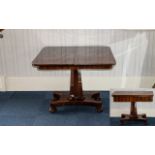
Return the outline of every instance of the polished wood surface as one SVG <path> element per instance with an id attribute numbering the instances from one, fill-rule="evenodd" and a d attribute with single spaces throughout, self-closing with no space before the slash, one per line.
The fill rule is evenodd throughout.
<path id="1" fill-rule="evenodd" d="M 112 96 L 114 97 L 114 101 L 119 102 L 132 102 L 130 101 L 135 102 L 145 102 L 152 101 L 153 97 L 153 92 L 151 91 L 117 91 L 113 93 Z"/>
<path id="2" fill-rule="evenodd" d="M 97 111 L 98 112 L 102 112 L 102 102 L 100 98 L 100 94 L 97 92 L 90 94 L 89 95 L 84 93 L 82 87 L 81 74 L 79 69 L 111 69 L 116 63 L 116 62 L 112 53 L 110 47 L 98 46 L 72 46 L 68 47 L 47 47 L 43 48 L 36 58 L 33 60 L 32 65 L 36 67 L 41 70 L 53 70 L 57 69 L 59 70 L 66 69 L 70 69 L 71 71 L 71 76 L 70 91 L 68 96 L 62 94 L 56 93 L 54 93 L 54 96 L 52 102 L 51 100 L 50 111 L 52 112 L 56 112 L 57 110 L 56 106 L 57 107 L 65 105 L 82 105 L 95 106 Z"/>
<path id="3" fill-rule="evenodd" d="M 108 69 L 112 67 L 112 66 L 116 64 L 116 62 L 110 48 L 109 47 L 99 46 L 78 46 L 72 46 L 68 47 L 47 47 L 43 48 L 36 58 L 35 58 L 33 62 L 32 61 L 33 66 L 36 66 L 40 68 L 41 69 L 52 69 L 53 66 L 53 69 L 70 69 L 73 67 L 80 69 L 91 68 L 89 69 L 94 69 L 98 68 L 103 69 L 108 68 Z"/>
<path id="4" fill-rule="evenodd" d="M 136 97 L 141 96 L 145 96 L 143 97 L 149 96 L 153 96 L 153 92 L 151 91 L 116 91 L 111 95 L 114 96 L 138 96 Z"/>
<path id="5" fill-rule="evenodd" d="M 146 114 L 138 114 L 137 111 L 136 102 L 152 102 L 153 100 L 153 91 L 116 91 L 112 93 L 113 98 L 115 102 L 131 102 L 130 113 L 131 114 L 122 114 L 121 117 L 121 121 L 120 119 L 121 124 L 123 124 L 128 121 L 143 121 L 146 125 L 147 123 L 147 118 Z"/>

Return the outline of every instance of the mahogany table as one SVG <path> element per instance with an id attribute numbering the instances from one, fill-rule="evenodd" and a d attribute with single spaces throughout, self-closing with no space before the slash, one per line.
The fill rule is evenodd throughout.
<path id="1" fill-rule="evenodd" d="M 62 95 L 58 93 L 54 93 L 54 97 L 52 101 L 51 99 L 50 110 L 52 112 L 56 112 L 57 108 L 55 107 L 66 105 L 82 105 L 95 106 L 98 113 L 102 111 L 102 103 L 101 101 L 99 92 L 90 94 L 84 94 L 83 90 L 82 89 L 82 84 L 80 70 L 83 69 L 111 69 L 116 63 L 113 55 L 111 51 L 110 47 L 102 46 L 68 46 L 66 47 L 47 47 L 43 48 L 36 58 L 33 60 L 32 65 L 36 67 L 41 70 L 71 70 L 71 76 L 70 91 L 68 96 L 62 94 Z"/>
<path id="2" fill-rule="evenodd" d="M 146 125 L 147 123 L 147 118 L 146 114 L 138 114 L 137 111 L 136 102 L 152 102 L 153 100 L 153 91 L 115 91 L 112 95 L 114 99 L 115 102 L 131 102 L 130 113 L 131 114 L 122 114 L 121 117 L 121 121 L 120 119 L 121 124 L 123 124 L 127 121 L 143 121 Z"/>

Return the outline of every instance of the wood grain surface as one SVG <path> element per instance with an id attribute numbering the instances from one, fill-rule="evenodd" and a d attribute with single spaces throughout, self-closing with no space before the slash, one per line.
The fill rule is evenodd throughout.
<path id="1" fill-rule="evenodd" d="M 153 91 L 117 91 L 113 93 L 112 96 L 153 96 Z"/>
<path id="2" fill-rule="evenodd" d="M 43 48 L 36 58 L 32 61 L 33 66 L 37 66 L 41 68 L 39 69 L 44 69 L 45 66 L 47 70 L 47 67 L 55 67 L 52 69 L 59 67 L 61 67 L 61 69 L 66 68 L 74 67 L 83 68 L 89 68 L 89 67 L 93 69 L 94 68 L 109 68 L 116 64 L 116 62 L 112 53 L 110 47 L 102 46 L 69 46 L 65 47 L 47 47 Z"/>

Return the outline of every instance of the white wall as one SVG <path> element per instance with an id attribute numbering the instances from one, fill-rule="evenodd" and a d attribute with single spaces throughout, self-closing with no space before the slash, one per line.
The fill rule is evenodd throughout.
<path id="1" fill-rule="evenodd" d="M 70 71 L 39 71 L 35 68 L 32 67 L 31 63 L 34 58 L 44 46 L 67 46 L 78 45 L 76 46 L 85 45 L 109 45 L 112 49 L 112 51 L 116 59 L 117 63 L 113 70 L 105 71 L 84 71 L 82 72 L 84 84 L 84 89 L 99 90 L 114 88 L 120 88 L 129 87 L 133 88 L 146 87 L 151 87 L 155 80 L 155 50 L 154 52 L 155 46 L 154 42 L 155 40 L 155 31 L 117 30 L 10 30 L 12 29 L 3 31 L 4 38 L 0 40 L 0 90 L 69 90 L 69 79 Z"/>

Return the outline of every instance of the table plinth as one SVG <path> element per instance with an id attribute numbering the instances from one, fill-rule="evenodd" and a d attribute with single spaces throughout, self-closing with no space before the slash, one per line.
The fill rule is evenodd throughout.
<path id="1" fill-rule="evenodd" d="M 67 105 L 79 105 L 88 106 L 92 106 L 96 107 L 96 111 L 98 112 L 102 112 L 103 111 L 102 106 L 102 102 L 100 98 L 100 93 L 98 92 L 94 92 L 84 93 L 82 89 L 82 85 L 81 74 L 79 70 L 77 69 L 72 69 L 71 71 L 71 75 L 70 90 L 69 94 L 61 93 L 59 93 L 55 92 L 51 101 L 49 111 L 51 112 L 55 112 L 57 111 L 57 107 Z"/>
<path id="2" fill-rule="evenodd" d="M 130 113 L 131 114 L 121 114 L 121 118 L 120 121 L 121 125 L 124 125 L 126 122 L 131 121 L 140 121 L 144 122 L 145 125 L 147 125 L 147 118 L 146 114 L 138 114 L 137 111 L 136 102 L 131 102 Z"/>

